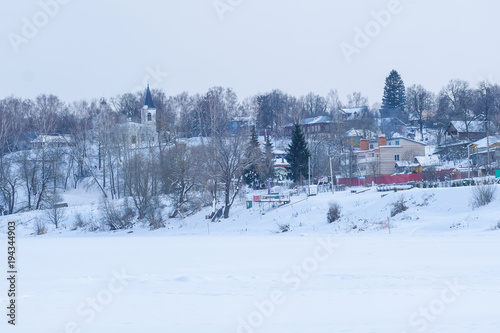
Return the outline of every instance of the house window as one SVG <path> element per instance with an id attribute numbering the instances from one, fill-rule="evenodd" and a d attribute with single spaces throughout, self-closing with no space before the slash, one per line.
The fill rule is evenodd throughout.
<path id="1" fill-rule="evenodd" d="M 371 148 L 369 149 L 371 149 L 375 148 L 374 147 L 373 143 L 372 145 L 371 143 L 369 147 Z"/>
<path id="2" fill-rule="evenodd" d="M 399 161 L 400 159 L 400 155 L 398 154 L 399 155 L 395 155 L 395 161 Z"/>
<path id="3" fill-rule="evenodd" d="M 374 153 L 370 154 L 372 155 L 372 159 L 375 155 Z"/>
<path id="4" fill-rule="evenodd" d="M 398 140 L 396 140 L 395 143 L 396 146 L 399 146 L 400 145 L 400 141 Z"/>
<path id="5" fill-rule="evenodd" d="M 148 121 L 152 121 L 152 114 L 150 113 L 147 114 L 147 119 Z"/>

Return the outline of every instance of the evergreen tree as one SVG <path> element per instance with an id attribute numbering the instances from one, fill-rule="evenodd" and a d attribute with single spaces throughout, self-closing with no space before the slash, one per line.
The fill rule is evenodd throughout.
<path id="1" fill-rule="evenodd" d="M 384 94 L 382 102 L 382 106 L 380 112 L 382 118 L 388 118 L 395 117 L 399 118 L 404 121 L 407 121 L 407 115 L 405 112 L 406 98 L 406 94 L 404 82 L 399 74 L 396 70 L 392 70 L 387 78 L 386 78 L 384 90 Z"/>
<path id="2" fill-rule="evenodd" d="M 270 139 L 268 134 L 265 139 L 264 153 L 262 159 L 261 176 L 263 180 L 272 179 L 275 177 L 274 164 L 273 145 Z"/>
<path id="3" fill-rule="evenodd" d="M 260 175 L 260 161 L 262 152 L 261 151 L 255 126 L 252 129 L 250 140 L 247 146 L 245 157 L 248 162 L 247 164 L 248 166 L 243 173 L 243 177 L 246 184 L 255 187 L 256 183 L 260 180 L 259 173 Z"/>
<path id="4" fill-rule="evenodd" d="M 290 165 L 289 168 L 289 178 L 295 182 L 301 181 L 302 177 L 308 177 L 308 159 L 310 156 L 310 154 L 305 137 L 298 123 L 296 123 L 292 131 L 292 141 L 289 147 L 289 151 L 286 157 L 287 160 Z"/>

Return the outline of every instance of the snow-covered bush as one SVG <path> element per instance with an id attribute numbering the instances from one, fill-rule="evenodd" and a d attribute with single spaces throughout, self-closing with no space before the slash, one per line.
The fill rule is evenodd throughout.
<path id="1" fill-rule="evenodd" d="M 329 208 L 327 214 L 327 219 L 329 223 L 332 223 L 340 219 L 341 210 L 341 206 L 338 204 L 333 202 L 329 204 Z"/>
<path id="2" fill-rule="evenodd" d="M 47 233 L 47 230 L 44 222 L 38 221 L 37 221 L 34 228 L 36 229 L 34 230 L 36 235 L 42 235 Z"/>
<path id="3" fill-rule="evenodd" d="M 493 231 L 500 230 L 500 221 L 498 222 L 491 227 L 492 232 Z"/>
<path id="4" fill-rule="evenodd" d="M 278 224 L 280 234 L 281 233 L 287 232 L 291 230 L 290 224 Z"/>
<path id="5" fill-rule="evenodd" d="M 149 226 L 151 230 L 155 230 L 160 228 L 164 228 L 166 224 L 165 225 L 165 221 L 163 218 L 161 209 L 154 209 L 156 210 L 151 210 L 146 216 L 146 218 L 149 224 Z"/>
<path id="6" fill-rule="evenodd" d="M 407 210 L 408 208 L 407 204 L 406 206 L 406 201 L 404 195 L 401 195 L 396 201 L 392 203 L 391 216 L 392 217 Z"/>
<path id="7" fill-rule="evenodd" d="M 102 204 L 100 208 L 102 216 L 103 224 L 111 230 L 115 230 L 131 228 L 133 225 L 132 221 L 135 216 L 135 212 L 131 208 L 126 205 L 124 206 L 119 206 L 115 203 L 109 201 L 105 199 Z"/>
<path id="8" fill-rule="evenodd" d="M 493 201 L 496 189 L 497 188 L 493 185 L 477 185 L 479 186 L 474 186 L 472 189 L 472 197 L 471 199 L 473 207 L 477 208 L 478 207 L 484 206 L 488 204 Z"/>
<path id="9" fill-rule="evenodd" d="M 82 229 L 86 226 L 86 222 L 84 221 L 83 216 L 79 213 L 78 212 L 75 216 L 74 228 L 75 230 L 79 228 Z"/>
<path id="10" fill-rule="evenodd" d="M 73 230 L 81 229 L 85 231 L 94 232 L 100 229 L 99 225 L 95 220 L 92 214 L 90 216 L 86 214 L 85 217 L 80 213 L 75 214 L 75 221 L 73 226 Z"/>

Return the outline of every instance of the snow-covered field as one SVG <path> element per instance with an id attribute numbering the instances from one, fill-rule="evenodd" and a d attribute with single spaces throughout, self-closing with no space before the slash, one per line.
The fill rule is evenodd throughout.
<path id="1" fill-rule="evenodd" d="M 230 219 L 210 224 L 209 233 L 204 211 L 188 219 L 172 221 L 167 228 L 153 232 L 138 226 L 132 231 L 91 233 L 71 230 L 71 221 L 60 231 L 49 230 L 49 234 L 34 237 L 32 224 L 43 216 L 33 214 L 8 217 L 17 221 L 18 306 L 16 327 L 7 324 L 7 280 L 0 283 L 0 300 L 4 313 L 0 331 L 37 332 L 357 332 L 495 332 L 500 330 L 498 303 L 500 299 L 500 230 L 494 227 L 500 223 L 500 191 L 488 206 L 474 209 L 470 204 L 471 187 L 435 189 L 413 189 L 408 191 L 380 193 L 373 190 L 358 194 L 348 192 L 322 193 L 315 197 L 294 196 L 290 205 L 260 215 L 258 205 L 247 211 L 242 200 L 232 211 Z M 84 196 L 69 193 L 65 198 L 73 212 L 96 212 L 96 206 L 75 204 Z M 329 225 L 325 219 L 329 203 L 334 201 L 342 207 L 342 219 Z M 402 198 L 409 209 L 390 219 L 391 234 L 386 226 L 392 203 Z M 7 272 L 6 218 L 2 217 L 1 257 Z M 290 224 L 291 231 L 280 233 L 278 225 Z"/>

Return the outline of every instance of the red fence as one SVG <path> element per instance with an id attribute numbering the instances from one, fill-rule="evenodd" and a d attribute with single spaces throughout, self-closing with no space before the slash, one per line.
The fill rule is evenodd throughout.
<path id="1" fill-rule="evenodd" d="M 365 179 L 351 178 L 351 184 L 349 184 L 349 178 L 342 178 L 338 179 L 338 185 L 355 186 L 361 186 L 371 184 L 373 182 L 378 185 L 387 184 L 397 184 L 415 181 L 419 182 L 422 181 L 422 174 L 420 173 L 410 174 L 402 174 L 386 176 L 366 177 Z"/>

